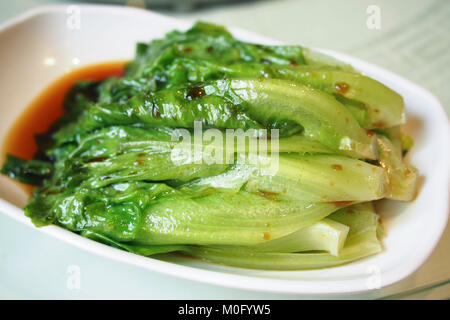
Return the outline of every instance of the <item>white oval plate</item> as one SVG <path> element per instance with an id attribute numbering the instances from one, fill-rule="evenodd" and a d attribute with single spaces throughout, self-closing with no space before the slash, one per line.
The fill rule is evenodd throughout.
<path id="1" fill-rule="evenodd" d="M 449 124 L 446 114 L 438 100 L 428 91 L 388 71 L 346 55 L 326 50 L 322 51 L 350 64 L 402 94 L 405 100 L 408 121 L 407 127 L 415 140 L 415 145 L 410 155 L 411 162 L 418 168 L 422 178 L 420 193 L 414 202 L 408 203 L 384 201 L 379 208 L 387 234 L 383 242 L 385 249 L 381 254 L 347 265 L 326 269 L 306 271 L 265 271 L 236 268 L 211 264 L 188 258 L 174 257 L 164 261 L 132 254 L 89 240 L 56 226 L 43 227 L 41 231 L 73 245 L 99 255 L 169 275 L 223 286 L 268 292 L 306 294 L 334 294 L 366 291 L 389 285 L 402 279 L 414 272 L 428 257 L 437 243 L 446 225 L 448 213 L 449 169 Z M 43 7 L 29 12 L 0 26 L 0 95 L 1 99 L 0 141 L 4 140 L 5 134 L 23 110 L 40 91 L 65 72 L 78 66 L 99 62 L 134 58 L 135 43 L 161 37 L 172 29 L 187 29 L 190 23 L 172 19 L 150 12 L 131 8 L 107 6 L 78 5 Z M 26 203 L 26 194 L 12 180 L 2 176 L 0 180 L 0 211 L 28 225 L 33 226 L 20 208 Z M 241 30 L 231 29 L 234 35 L 244 40 L 268 44 L 278 42 Z"/>

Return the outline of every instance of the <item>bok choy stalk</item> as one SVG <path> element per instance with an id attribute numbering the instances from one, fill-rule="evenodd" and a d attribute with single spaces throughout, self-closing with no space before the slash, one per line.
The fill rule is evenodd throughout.
<path id="1" fill-rule="evenodd" d="M 250 192 L 261 193 L 278 200 L 297 200 L 313 202 L 352 201 L 366 201 L 379 199 L 385 197 L 388 190 L 384 169 L 359 160 L 341 156 L 313 154 L 306 155 L 282 154 L 272 159 L 270 155 L 260 156 L 258 162 L 243 164 L 225 164 L 226 154 L 236 152 L 232 145 L 230 151 L 225 144 L 216 145 L 215 153 L 225 153 L 220 164 L 208 164 L 205 160 L 197 164 L 192 157 L 178 161 L 174 158 L 174 152 L 178 147 L 176 141 L 171 141 L 165 134 L 171 131 L 147 129 L 120 127 L 110 127 L 88 136 L 81 141 L 78 147 L 72 151 L 62 170 L 55 173 L 54 179 L 77 183 L 81 180 L 84 187 L 97 188 L 116 183 L 135 181 L 171 181 L 172 185 L 196 187 L 198 193 L 201 189 L 210 191 L 218 188 L 223 191 L 229 188 L 238 190 L 242 188 Z M 270 165 L 270 161 L 276 161 L 276 172 L 267 172 L 265 162 Z M 186 147 L 191 154 L 196 150 L 193 139 Z M 290 148 L 286 145 L 287 150 L 297 150 L 301 142 L 286 138 L 299 144 Z M 208 144 L 200 144 L 200 150 L 204 151 Z M 283 138 L 279 144 L 285 145 Z"/>
<path id="2" fill-rule="evenodd" d="M 284 237 L 280 238 L 247 248 L 257 251 L 264 252 L 270 252 L 287 253 L 309 251 L 325 251 L 335 256 L 338 256 L 345 243 L 349 230 L 348 226 L 327 218 L 326 218 L 310 226 L 303 228 Z"/>
<path id="3" fill-rule="evenodd" d="M 386 172 L 389 180 L 390 192 L 387 197 L 392 199 L 406 201 L 410 201 L 414 199 L 417 187 L 417 177 L 418 179 L 417 169 L 403 160 L 402 157 L 401 143 L 395 144 L 385 136 L 378 136 L 378 147 L 380 155 L 379 162 Z"/>
<path id="4" fill-rule="evenodd" d="M 323 252 L 307 252 L 295 253 L 273 252 L 263 252 L 256 250 L 237 248 L 228 248 L 228 249 L 209 247 L 189 247 L 184 249 L 185 252 L 208 261 L 229 265 L 248 268 L 263 269 L 291 270 L 321 268 L 333 266 L 350 262 L 380 252 L 382 248 L 378 236 L 379 224 L 377 216 L 372 210 L 368 211 L 366 206 L 355 205 L 338 211 L 329 217 L 341 224 L 346 224 L 349 228 L 348 234 L 345 241 L 344 247 L 335 255 Z M 270 246 L 270 242 L 266 242 L 265 246 Z"/>
<path id="5" fill-rule="evenodd" d="M 203 60 L 199 61 L 191 58 L 175 58 L 168 63 L 151 72 L 157 73 L 160 78 L 167 80 L 159 89 L 172 88 L 188 82 L 196 83 L 220 79 L 224 77 L 235 79 L 283 79 L 309 85 L 333 95 L 341 96 L 362 103 L 361 111 L 365 113 L 368 119 L 364 126 L 369 129 L 390 127 L 402 124 L 404 120 L 404 109 L 402 97 L 378 81 L 353 71 L 345 71 L 334 68 L 303 65 L 282 65 L 259 63 L 249 63 L 223 64 L 213 61 Z M 114 84 L 117 88 L 135 90 L 139 91 L 139 87 L 132 83 L 116 80 Z"/>
<path id="6" fill-rule="evenodd" d="M 32 199 L 25 209 L 25 213 L 32 218 L 34 223 L 38 225 L 54 223 L 73 231 L 87 231 L 101 234 L 115 241 L 131 242 L 143 245 L 162 244 L 211 244 L 222 245 L 227 244 L 250 245 L 281 237 L 318 221 L 336 210 L 336 205 L 332 203 L 311 203 L 299 201 L 273 201 L 264 197 L 242 191 L 232 195 L 221 193 L 215 193 L 199 197 L 170 187 L 162 183 L 131 182 L 111 185 L 101 189 L 78 188 L 58 193 L 41 193 Z"/>
<path id="7" fill-rule="evenodd" d="M 145 97 L 132 98 L 125 103 L 115 103 L 107 105 L 94 105 L 89 108 L 85 117 L 80 119 L 80 126 L 88 130 L 115 124 L 156 126 L 161 125 L 176 127 L 193 128 L 195 119 L 202 119 L 205 128 L 213 127 L 225 129 L 260 129 L 264 128 L 279 129 L 281 136 L 288 136 L 298 132 L 317 141 L 336 152 L 358 158 L 377 159 L 376 140 L 374 136 L 369 136 L 359 125 L 349 110 L 331 96 L 312 88 L 281 80 L 267 80 L 263 81 L 253 80 L 220 80 L 197 87 L 191 87 L 161 90 Z"/>

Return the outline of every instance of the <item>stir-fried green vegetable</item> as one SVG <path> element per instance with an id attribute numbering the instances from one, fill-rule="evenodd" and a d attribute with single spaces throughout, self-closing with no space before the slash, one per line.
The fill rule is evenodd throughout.
<path id="1" fill-rule="evenodd" d="M 124 77 L 107 79 L 101 82 L 80 81 L 67 95 L 64 104 L 66 112 L 48 131 L 36 137 L 39 150 L 34 159 L 27 161 L 8 154 L 1 173 L 37 187 L 24 211 L 37 226 L 55 224 L 97 241 L 141 255 L 178 252 L 229 265 L 267 269 L 297 269 L 329 267 L 353 261 L 381 251 L 381 228 L 372 201 L 387 198 L 409 201 L 415 196 L 417 170 L 402 159 L 412 141 L 400 133 L 400 126 L 404 121 L 403 101 L 399 95 L 382 84 L 331 58 L 299 46 L 272 46 L 247 43 L 236 39 L 222 27 L 199 22 L 186 32 L 174 31 L 147 44 L 138 44 L 135 60 L 127 65 Z"/>

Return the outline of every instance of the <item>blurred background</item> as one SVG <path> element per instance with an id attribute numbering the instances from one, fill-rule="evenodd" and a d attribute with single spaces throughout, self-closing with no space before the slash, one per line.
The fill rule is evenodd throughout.
<path id="1" fill-rule="evenodd" d="M 93 1 L 39 0 L 0 0 L 0 24 L 11 18 L 37 6 L 54 4 L 91 3 L 105 3 L 143 8 L 158 11 L 164 14 L 193 21 L 200 20 L 246 29 L 286 43 L 337 50 L 386 68 L 427 88 L 437 96 L 450 114 L 450 0 L 245 0 L 111 0 Z M 0 235 L 0 298 L 94 298 L 225 299 L 259 299 L 296 298 L 295 296 L 255 293 L 212 286 L 160 275 L 105 259 L 53 240 L 0 214 L 0 223 L 3 231 Z M 417 272 L 401 282 L 382 290 L 356 296 L 353 298 L 450 298 L 450 229 L 447 225 L 447 230 L 433 254 Z M 60 283 L 65 283 L 65 267 L 74 263 L 83 266 L 83 289 L 79 291 L 69 291 Z M 49 249 L 44 253 L 25 247 L 24 240 Z"/>

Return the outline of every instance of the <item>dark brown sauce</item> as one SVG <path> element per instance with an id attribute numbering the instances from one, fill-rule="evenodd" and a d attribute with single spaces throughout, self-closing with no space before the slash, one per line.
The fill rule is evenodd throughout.
<path id="1" fill-rule="evenodd" d="M 338 164 L 335 164 L 331 165 L 331 168 L 338 171 L 342 171 L 343 169 L 342 165 Z"/>
<path id="2" fill-rule="evenodd" d="M 272 200 L 277 201 L 278 199 L 279 193 L 263 190 L 258 190 L 258 194 L 264 197 L 269 200 Z"/>
<path id="3" fill-rule="evenodd" d="M 335 88 L 337 92 L 337 94 L 342 95 L 340 96 L 345 96 L 350 87 L 347 83 L 341 82 L 340 83 L 336 83 Z"/>
<path id="4" fill-rule="evenodd" d="M 195 99 L 204 97 L 205 95 L 206 94 L 204 89 L 200 87 L 195 87 L 191 89 L 190 89 L 188 93 L 187 97 L 189 100 L 193 100 Z"/>
<path id="5" fill-rule="evenodd" d="M 335 201 L 330 203 L 334 204 L 337 208 L 342 208 L 350 205 L 354 202 L 352 201 Z"/>
<path id="6" fill-rule="evenodd" d="M 125 65 L 128 61 L 115 61 L 90 65 L 78 68 L 64 75 L 52 83 L 37 96 L 27 107 L 12 126 L 7 134 L 3 146 L 2 153 L 2 160 L 7 154 L 11 154 L 27 160 L 32 159 L 37 150 L 37 146 L 34 137 L 36 134 L 45 133 L 53 122 L 57 120 L 64 112 L 63 105 L 63 101 L 66 94 L 78 80 L 103 80 L 110 77 L 123 75 Z M 27 185 L 21 184 L 27 192 L 31 192 L 32 188 Z"/>

